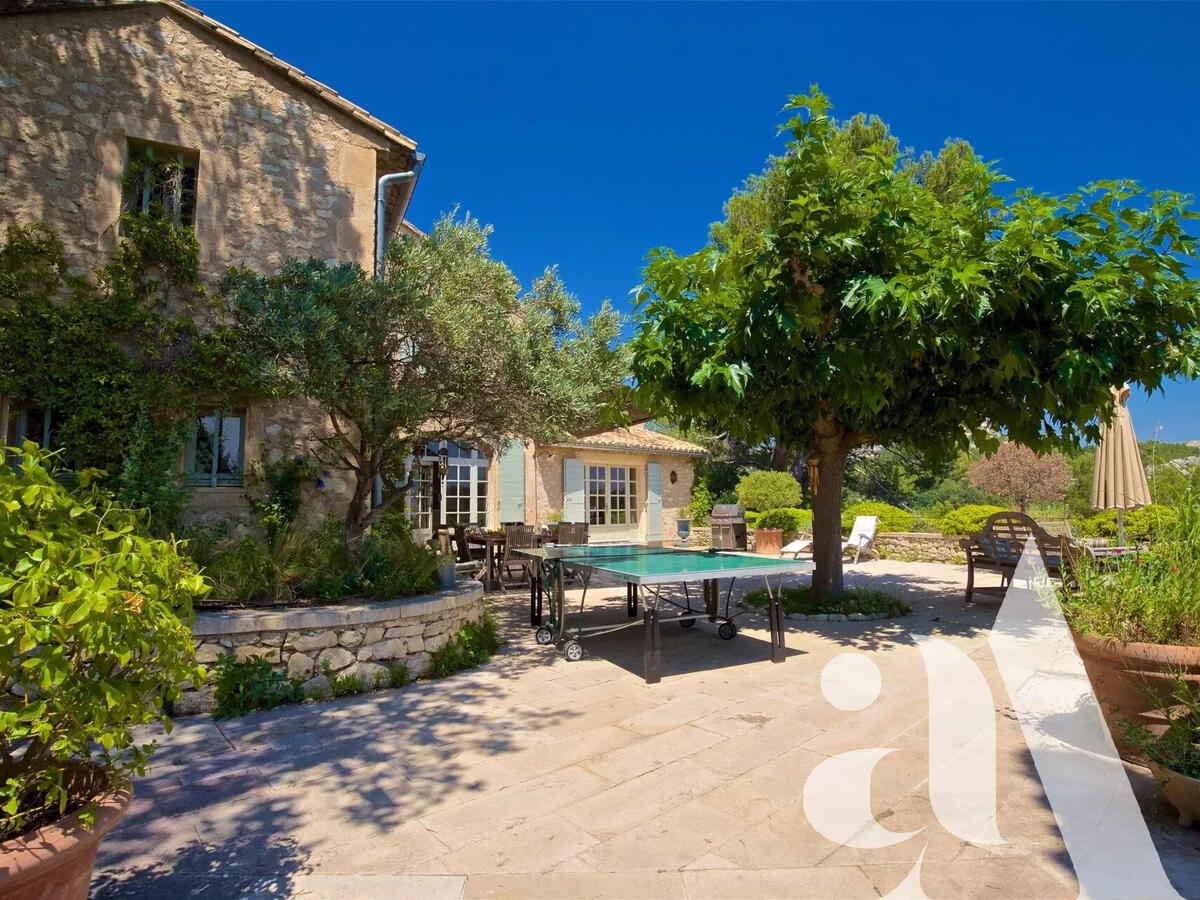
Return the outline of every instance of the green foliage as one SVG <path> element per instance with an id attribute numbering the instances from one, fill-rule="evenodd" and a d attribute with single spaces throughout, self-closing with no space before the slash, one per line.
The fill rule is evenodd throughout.
<path id="1" fill-rule="evenodd" d="M 785 614 L 798 613 L 806 615 L 829 614 L 859 614 L 868 615 L 884 613 L 888 618 L 912 613 L 912 609 L 895 595 L 887 591 L 866 587 L 850 587 L 838 595 L 819 600 L 814 598 L 811 586 L 785 587 L 780 594 Z M 761 608 L 768 604 L 769 598 L 766 590 L 760 589 L 746 593 L 741 600 L 748 605 Z"/>
<path id="2" fill-rule="evenodd" d="M 299 455 L 285 456 L 273 462 L 263 462 L 251 468 L 248 478 L 250 489 L 247 493 L 247 501 L 263 527 L 269 542 L 275 541 L 296 521 L 304 495 L 304 489 L 316 479 L 320 470 L 314 461 Z"/>
<path id="3" fill-rule="evenodd" d="M 269 709 L 280 705 L 299 702 L 305 699 L 301 680 L 287 678 L 284 674 L 273 669 L 270 663 L 259 655 L 253 655 L 240 661 L 232 654 L 220 656 L 213 672 L 216 706 L 214 717 L 218 719 L 237 717 L 253 711 Z"/>
<path id="4" fill-rule="evenodd" d="M 799 505 L 801 497 L 801 486 L 790 473 L 764 470 L 756 470 L 748 473 L 739 480 L 736 488 L 740 503 L 748 510 L 761 511 L 786 507 L 794 507 Z"/>
<path id="5" fill-rule="evenodd" d="M 383 664 L 388 671 L 388 687 L 393 688 L 401 688 L 411 683 L 412 679 L 407 664 L 403 662 L 385 661 Z"/>
<path id="6" fill-rule="evenodd" d="M 906 506 L 915 504 L 918 496 L 937 487 L 951 472 L 952 464 L 944 462 L 929 462 L 921 454 L 896 446 L 882 448 L 876 453 L 861 453 L 852 457 L 846 472 L 846 488 L 866 500 L 876 500 Z"/>
<path id="7" fill-rule="evenodd" d="M 712 509 L 715 504 L 715 499 L 705 482 L 694 481 L 688 509 L 688 515 L 693 526 L 705 526 L 709 524 Z"/>
<path id="8" fill-rule="evenodd" d="M 322 673 L 330 681 L 330 696 L 337 697 L 363 693 L 367 688 L 357 674 L 348 671 L 346 674 L 338 675 L 334 670 L 328 659 L 324 659 L 322 667 Z"/>
<path id="9" fill-rule="evenodd" d="M 500 644 L 495 619 L 487 612 L 479 621 L 465 623 L 448 643 L 432 653 L 427 677 L 440 678 L 462 670 L 475 667 L 487 661 L 498 649 Z"/>
<path id="10" fill-rule="evenodd" d="M 1111 409 L 1110 386 L 1128 381 L 1153 391 L 1168 377 L 1194 378 L 1200 371 L 1200 292 L 1188 269 L 1197 254 L 1189 198 L 1173 191 L 1145 191 L 1130 181 L 1099 182 L 1062 198 L 1006 188 L 1006 178 L 961 142 L 950 142 L 937 154 L 912 158 L 879 120 L 856 117 L 841 123 L 830 117 L 830 102 L 815 88 L 790 100 L 787 151 L 771 160 L 766 173 L 735 196 L 713 243 L 686 257 L 664 248 L 652 250 L 638 297 L 632 368 L 641 406 L 672 417 L 682 427 L 724 432 L 752 444 L 774 439 L 830 463 L 821 469 L 825 498 L 840 497 L 839 465 L 854 448 L 878 443 L 910 446 L 932 460 L 952 460 L 958 451 L 995 445 L 994 431 L 1039 450 L 1098 438 L 1097 414 Z M 840 584 L 832 515 L 817 515 L 814 582 L 824 591 Z"/>
<path id="11" fill-rule="evenodd" d="M 73 468 L 100 467 L 122 475 L 122 489 L 132 498 L 159 505 L 152 518 L 155 528 L 176 503 L 160 461 L 169 442 L 177 439 L 170 424 L 193 409 L 202 392 L 211 402 L 252 386 L 255 381 L 229 346 L 218 299 L 208 297 L 197 279 L 197 245 L 191 228 L 152 216 L 136 214 L 122 216 L 123 239 L 106 263 L 87 276 L 72 274 L 61 241 L 45 225 L 9 226 L 0 249 L 0 393 L 8 394 L 17 405 L 52 409 L 52 442 L 63 450 L 62 460 Z M 137 425 L 143 415 L 149 424 Z"/>
<path id="12" fill-rule="evenodd" d="M 1126 730 L 1125 736 L 1128 742 L 1146 757 L 1158 765 L 1191 778 L 1200 778 L 1200 687 L 1177 672 L 1171 679 L 1170 701 L 1164 705 L 1162 698 L 1147 685 L 1142 685 L 1151 709 L 1162 709 L 1166 727 L 1149 728 L 1144 725 L 1131 724 Z"/>
<path id="13" fill-rule="evenodd" d="M 996 513 L 1008 511 L 1006 507 L 988 505 L 972 504 L 962 506 L 943 515 L 938 522 L 939 529 L 943 535 L 967 535 L 980 531 L 983 527 L 988 517 Z"/>
<path id="14" fill-rule="evenodd" d="M 177 463 L 183 446 L 180 427 L 155 428 L 144 409 L 132 426 L 129 442 L 120 465 L 116 498 L 125 507 L 147 510 L 149 531 L 159 537 L 176 533 L 181 527 L 192 493 Z"/>
<path id="15" fill-rule="evenodd" d="M 311 397 L 330 418 L 331 434 L 312 451 L 323 465 L 353 469 L 357 484 L 345 518 L 346 539 L 356 552 L 361 538 L 383 511 L 403 497 L 409 487 L 405 462 L 434 440 L 460 437 L 477 443 L 510 433 L 551 441 L 594 422 L 604 402 L 623 391 L 624 353 L 617 345 L 621 319 L 608 304 L 584 322 L 578 301 L 566 291 L 554 270 L 548 270 L 523 294 L 509 269 L 490 255 L 488 230 L 472 219 L 457 223 L 447 216 L 427 235 L 408 235 L 390 244 L 383 278 L 371 278 L 354 264 L 331 265 L 315 260 L 286 262 L 279 274 L 262 277 L 246 271 L 232 272 L 228 287 L 233 296 L 238 342 L 265 374 L 273 394 Z M 373 485 L 380 476 L 386 486 L 382 504 L 370 504 Z"/>
<path id="16" fill-rule="evenodd" d="M 413 540 L 408 532 L 401 535 L 378 537 L 372 534 L 364 544 L 361 568 L 363 590 L 375 599 L 389 599 L 399 596 L 407 596 L 433 590 L 438 563 L 437 554 L 429 548 Z"/>
<path id="17" fill-rule="evenodd" d="M 1123 517 L 1126 542 L 1154 541 L 1168 533 L 1177 525 L 1179 515 L 1175 508 L 1159 504 L 1151 504 L 1138 509 L 1125 511 Z M 1077 523 L 1076 530 L 1081 537 L 1094 538 L 1098 537 L 1113 538 L 1118 537 L 1118 514 L 1116 509 L 1107 509 Z"/>
<path id="18" fill-rule="evenodd" d="M 793 508 L 778 508 L 765 511 L 759 515 L 756 524 L 756 528 L 763 529 L 775 529 L 782 530 L 785 534 L 785 538 L 790 535 L 810 531 L 812 523 L 812 510 Z"/>
<path id="19" fill-rule="evenodd" d="M 145 537 L 138 533 L 138 514 L 117 506 L 91 484 L 93 472 L 80 472 L 80 487 L 72 494 L 51 477 L 50 458 L 28 442 L 19 453 L 19 469 L 0 460 L 0 699 L 0 758 L 7 772 L 0 788 L 0 841 L 56 817 L 69 806 L 92 798 L 71 796 L 65 774 L 74 760 L 93 760 L 106 768 L 113 784 L 143 772 L 152 746 L 137 744 L 130 728 L 159 720 L 164 706 L 178 697 L 184 685 L 199 686 L 204 674 L 195 662 L 191 631 L 192 601 L 206 592 L 204 581 L 174 543 Z"/>
<path id="20" fill-rule="evenodd" d="M 1078 630 L 1103 637 L 1127 641 L 1194 646 L 1200 644 L 1200 521 L 1200 502 L 1195 495 L 1190 495 L 1172 517 L 1164 516 L 1159 520 L 1157 539 L 1148 551 L 1121 559 L 1115 569 L 1083 557 L 1074 584 L 1069 583 L 1062 591 L 1064 613 L 1069 623 Z"/>
<path id="21" fill-rule="evenodd" d="M 886 503 L 874 502 L 862 502 L 848 505 L 842 512 L 842 530 L 847 532 L 852 528 L 855 518 L 859 516 L 879 516 L 877 532 L 907 532 L 913 529 L 915 518 L 913 513 Z"/>

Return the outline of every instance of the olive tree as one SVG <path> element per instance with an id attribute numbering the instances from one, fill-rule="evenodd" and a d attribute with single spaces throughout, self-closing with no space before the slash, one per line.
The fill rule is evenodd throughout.
<path id="1" fill-rule="evenodd" d="M 584 322 L 579 304 L 550 268 L 525 292 L 509 269 L 488 252 L 489 229 L 470 219 L 460 222 L 446 216 L 429 235 L 409 235 L 390 244 L 382 277 L 370 278 L 355 264 L 332 265 L 315 259 L 288 262 L 276 276 L 234 272 L 229 286 L 236 345 L 250 353 L 276 395 L 309 397 L 323 408 L 329 428 L 312 436 L 315 454 L 325 465 L 350 470 L 355 487 L 344 518 L 347 546 L 356 550 L 366 530 L 411 487 L 405 464 L 431 441 L 451 439 L 493 444 L 513 435 L 553 441 L 596 422 L 604 403 L 621 390 L 626 367 L 618 338 L 621 322 L 608 303 Z M 373 502 L 373 487 L 380 480 L 384 486 L 381 501 Z"/>
<path id="2" fill-rule="evenodd" d="M 708 245 L 688 256 L 663 248 L 652 251 L 638 296 L 632 367 L 643 405 L 668 411 L 683 426 L 718 428 L 748 442 L 774 438 L 787 445 L 808 448 L 814 515 L 814 591 L 819 597 L 842 590 L 840 507 L 847 456 L 857 447 L 877 443 L 906 445 L 936 461 L 975 444 L 995 446 L 994 430 L 1035 449 L 1072 445 L 1097 434 L 1096 416 L 1110 414 L 1109 386 L 1129 381 L 1153 391 L 1167 377 L 1195 378 L 1200 351 L 1198 291 L 1186 268 L 1197 247 L 1184 222 L 1195 217 L 1184 196 L 1168 191 L 1147 192 L 1131 182 L 1099 182 L 1060 199 L 1026 190 L 999 191 L 1006 178 L 959 140 L 919 159 L 901 151 L 884 123 L 861 115 L 841 124 L 830 116 L 828 100 L 814 87 L 809 95 L 791 98 L 788 149 L 735 195 Z"/>

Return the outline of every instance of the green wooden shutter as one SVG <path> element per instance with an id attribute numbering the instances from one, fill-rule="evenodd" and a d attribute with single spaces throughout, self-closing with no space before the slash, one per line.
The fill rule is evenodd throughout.
<path id="1" fill-rule="evenodd" d="M 525 522 L 525 449 L 522 442 L 514 440 L 500 456 L 499 465 L 499 513 L 501 522 Z"/>
<path id="2" fill-rule="evenodd" d="M 646 474 L 647 483 L 645 513 L 646 519 L 646 540 L 651 542 L 663 540 L 662 474 L 660 463 L 647 463 Z"/>
<path id="3" fill-rule="evenodd" d="M 587 523 L 585 504 L 584 473 L 584 465 L 581 459 L 564 458 L 563 463 L 563 521 L 569 523 Z"/>

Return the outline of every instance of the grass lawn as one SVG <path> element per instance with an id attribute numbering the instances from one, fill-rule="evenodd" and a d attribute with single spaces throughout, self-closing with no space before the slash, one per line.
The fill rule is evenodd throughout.
<path id="1" fill-rule="evenodd" d="M 888 618 L 910 613 L 912 609 L 895 595 L 886 591 L 867 587 L 849 587 L 840 595 L 818 602 L 814 600 L 810 586 L 784 588 L 781 597 L 785 614 L 798 613 L 807 615 L 826 614 L 851 614 L 858 613 L 866 615 L 884 613 Z M 742 603 L 756 607 L 766 607 L 769 598 L 765 588 L 745 593 Z"/>

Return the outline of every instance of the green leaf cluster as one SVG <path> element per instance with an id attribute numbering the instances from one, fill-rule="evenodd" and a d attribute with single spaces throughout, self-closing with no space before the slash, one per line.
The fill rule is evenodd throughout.
<path id="1" fill-rule="evenodd" d="M 1007 511 L 1005 507 L 979 504 L 969 504 L 957 508 L 943 515 L 938 521 L 938 527 L 942 534 L 947 536 L 972 534 L 981 531 L 989 517 L 994 514 Z"/>
<path id="2" fill-rule="evenodd" d="M 215 690 L 214 718 L 219 719 L 238 717 L 253 711 L 269 709 L 279 705 L 299 702 L 305 699 L 301 680 L 290 679 L 284 674 L 275 670 L 267 660 L 255 654 L 240 661 L 232 654 L 226 654 L 219 657 L 212 674 Z"/>
<path id="3" fill-rule="evenodd" d="M 812 521 L 812 510 L 793 508 L 778 508 L 765 511 L 757 518 L 756 527 L 760 529 L 776 529 L 784 531 L 786 540 L 797 533 L 807 532 L 811 529 Z"/>
<path id="4" fill-rule="evenodd" d="M 799 506 L 801 498 L 801 486 L 790 473 L 764 470 L 754 470 L 741 477 L 737 484 L 736 491 L 740 502 L 747 510 L 760 511 Z"/>
<path id="5" fill-rule="evenodd" d="M 915 522 L 914 514 L 904 509 L 883 502 L 867 501 L 848 505 L 843 511 L 841 520 L 843 532 L 849 532 L 857 516 L 875 516 L 879 518 L 877 532 L 907 532 L 912 530 Z"/>
<path id="6" fill-rule="evenodd" d="M 199 687 L 204 673 L 196 664 L 190 627 L 193 600 L 207 593 L 204 580 L 174 542 L 147 538 L 139 532 L 138 514 L 117 506 L 91 483 L 92 472 L 81 473 L 79 490 L 70 493 L 51 476 L 51 458 L 29 443 L 15 453 L 18 465 L 0 462 L 0 758 L 4 775 L 0 787 L 0 840 L 19 834 L 90 798 L 71 796 L 68 774 L 74 762 L 89 760 L 103 765 L 115 785 L 144 770 L 152 746 L 135 741 L 133 726 L 165 719 L 161 711 L 188 685 Z"/>

